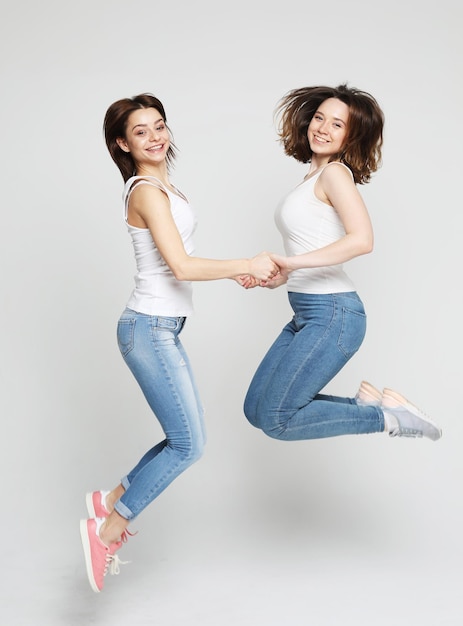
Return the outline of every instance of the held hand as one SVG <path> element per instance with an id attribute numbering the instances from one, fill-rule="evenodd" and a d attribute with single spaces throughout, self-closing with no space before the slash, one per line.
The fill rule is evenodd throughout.
<path id="1" fill-rule="evenodd" d="M 247 289 L 253 288 L 259 285 L 260 281 L 248 274 L 244 275 L 241 275 L 234 278 L 238 284 Z"/>
<path id="2" fill-rule="evenodd" d="M 279 274 L 273 278 L 269 280 L 265 281 L 260 281 L 260 286 L 266 288 L 273 289 L 279 287 L 287 282 L 288 277 L 288 273 L 286 269 L 281 269 Z"/>
<path id="3" fill-rule="evenodd" d="M 250 260 L 250 275 L 259 281 L 266 281 L 275 277 L 279 272 L 279 267 L 271 258 L 269 254 L 265 252 L 262 252 Z"/>
<path id="4" fill-rule="evenodd" d="M 280 270 L 282 270 L 286 271 L 286 277 L 292 269 L 289 266 L 289 261 L 288 257 L 272 253 L 269 255 L 272 261 L 279 266 Z"/>

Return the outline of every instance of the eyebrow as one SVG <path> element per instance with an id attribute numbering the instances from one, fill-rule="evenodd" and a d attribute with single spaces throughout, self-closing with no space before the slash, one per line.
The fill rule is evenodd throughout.
<path id="1" fill-rule="evenodd" d="M 147 124 L 136 124 L 132 129 L 132 131 L 136 129 L 138 127 L 146 127 L 149 125 Z M 164 122 L 163 118 L 159 118 L 158 120 L 154 122 L 154 125 L 156 125 L 160 123 L 160 122 Z"/>
<path id="2" fill-rule="evenodd" d="M 337 121 L 341 122 L 346 125 L 347 123 L 347 122 L 340 118 L 334 117 L 333 119 Z M 319 110 L 317 110 L 314 115 L 317 114 L 319 114 L 325 117 L 327 116 L 324 113 Z"/>

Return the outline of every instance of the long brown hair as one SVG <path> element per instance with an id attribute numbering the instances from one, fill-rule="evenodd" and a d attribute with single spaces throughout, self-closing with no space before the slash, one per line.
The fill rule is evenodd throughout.
<path id="1" fill-rule="evenodd" d="M 336 87 L 317 86 L 295 89 L 287 93 L 280 101 L 275 114 L 280 117 L 278 134 L 286 154 L 303 163 L 311 162 L 312 154 L 307 135 L 308 126 L 319 106 L 328 98 L 337 98 L 349 107 L 349 118 L 347 124 L 347 134 L 341 151 L 331 157 L 330 161 L 341 161 L 351 169 L 355 182 L 361 184 L 369 182 L 371 175 L 380 167 L 383 138 L 384 115 L 375 98 L 368 93 L 343 84 Z"/>
<path id="2" fill-rule="evenodd" d="M 128 118 L 133 111 L 146 108 L 153 108 L 157 110 L 165 122 L 171 136 L 171 142 L 166 156 L 167 168 L 172 166 L 178 150 L 173 142 L 172 134 L 168 126 L 164 107 L 159 99 L 149 93 L 145 93 L 129 98 L 120 99 L 109 106 L 106 112 L 103 125 L 106 144 L 110 154 L 120 171 L 125 182 L 135 174 L 135 164 L 130 153 L 124 152 L 117 143 L 117 139 L 122 138 L 126 138 L 126 128 Z"/>

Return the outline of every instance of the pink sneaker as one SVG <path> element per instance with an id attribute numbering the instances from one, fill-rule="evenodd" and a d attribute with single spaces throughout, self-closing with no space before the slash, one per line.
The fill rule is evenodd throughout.
<path id="1" fill-rule="evenodd" d="M 99 536 L 99 530 L 105 519 L 90 519 L 86 520 L 81 520 L 80 525 L 81 538 L 85 557 L 88 578 L 93 591 L 99 592 L 103 589 L 104 579 L 108 571 L 112 574 L 119 574 L 119 565 L 124 563 L 115 553 L 122 545 L 122 541 L 116 542 L 107 547 L 101 540 Z"/>
<path id="2" fill-rule="evenodd" d="M 372 385 L 366 381 L 362 381 L 360 385 L 359 389 L 355 397 L 357 404 L 362 405 L 369 405 L 380 406 L 382 399 L 382 393 Z"/>
<path id="3" fill-rule="evenodd" d="M 104 518 L 108 517 L 110 513 L 105 506 L 106 502 L 106 497 L 109 491 L 94 491 L 96 492 L 86 493 L 86 502 L 88 513 L 90 518 Z"/>

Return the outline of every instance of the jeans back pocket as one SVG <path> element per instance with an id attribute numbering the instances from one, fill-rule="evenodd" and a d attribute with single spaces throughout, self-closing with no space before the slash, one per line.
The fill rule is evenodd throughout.
<path id="1" fill-rule="evenodd" d="M 351 358 L 358 350 L 362 343 L 366 333 L 366 317 L 365 313 L 353 310 L 343 307 L 342 312 L 342 325 L 340 335 L 339 334 L 338 346 L 347 358 Z"/>
<path id="2" fill-rule="evenodd" d="M 119 319 L 117 327 L 117 339 L 119 348 L 122 355 L 124 357 L 133 349 L 134 345 L 134 339 L 135 319 Z"/>

